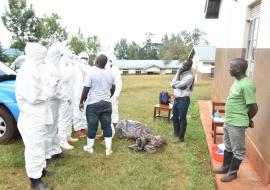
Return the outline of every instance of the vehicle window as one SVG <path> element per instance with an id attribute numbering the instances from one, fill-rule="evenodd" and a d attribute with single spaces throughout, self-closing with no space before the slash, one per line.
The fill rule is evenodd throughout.
<path id="1" fill-rule="evenodd" d="M 23 63 L 24 61 L 25 60 L 20 60 L 16 63 L 15 68 L 15 70 L 19 69 Z"/>
<path id="2" fill-rule="evenodd" d="M 1 63 L 0 64 L 0 75 L 3 75 L 8 74 L 6 75 L 14 74 L 15 76 L 16 72 L 15 72 L 7 66 L 5 64 Z"/>

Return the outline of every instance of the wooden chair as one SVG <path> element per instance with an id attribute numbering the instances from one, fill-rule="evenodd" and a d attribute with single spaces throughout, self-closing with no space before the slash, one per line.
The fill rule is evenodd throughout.
<path id="1" fill-rule="evenodd" d="M 154 110 L 154 114 L 153 116 L 155 120 L 157 117 L 161 117 L 166 118 L 169 120 L 171 119 L 172 105 L 172 104 L 167 105 L 161 104 L 157 104 L 156 106 L 155 104 Z M 161 111 L 165 111 L 169 113 L 166 115 L 161 115 Z"/>
<path id="2" fill-rule="evenodd" d="M 154 112 L 153 117 L 155 120 L 157 117 L 168 118 L 166 119 L 170 120 L 172 116 L 172 110 L 173 104 L 172 104 L 174 100 L 174 96 L 173 95 L 169 93 L 170 98 L 169 102 L 170 100 L 170 104 L 169 105 L 161 104 L 156 104 L 154 108 Z M 168 112 L 168 114 L 166 115 L 162 115 L 161 112 L 162 111 Z"/>
<path id="3" fill-rule="evenodd" d="M 225 107 L 225 103 L 223 102 L 212 102 L 212 135 L 214 142 L 215 145 L 216 143 L 217 134 L 218 135 L 223 135 L 223 132 L 218 132 L 218 127 L 223 127 L 224 121 Z M 223 121 L 218 120 L 218 121 L 213 118 L 215 112 L 217 112 L 217 110 L 222 117 L 223 117 Z"/>

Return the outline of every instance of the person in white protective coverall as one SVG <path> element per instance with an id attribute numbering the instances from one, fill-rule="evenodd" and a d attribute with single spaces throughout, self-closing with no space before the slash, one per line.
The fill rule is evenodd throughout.
<path id="1" fill-rule="evenodd" d="M 60 146 L 60 141 L 57 134 L 58 129 L 59 111 L 60 104 L 62 100 L 66 100 L 67 102 L 67 98 L 63 96 L 62 87 L 62 77 L 60 67 L 60 60 L 64 53 L 64 46 L 60 43 L 56 42 L 58 43 L 53 44 L 48 50 L 47 56 L 45 60 L 46 61 L 46 65 L 48 69 L 47 75 L 49 76 L 48 85 L 50 87 L 49 90 L 50 98 L 48 103 L 52 112 L 53 118 L 53 123 L 47 126 L 46 152 L 46 159 L 47 163 L 50 163 L 51 159 L 54 158 L 63 158 L 67 156 L 62 150 Z"/>
<path id="2" fill-rule="evenodd" d="M 63 99 L 61 101 L 60 99 L 59 115 L 58 132 L 58 136 L 60 140 L 60 145 L 63 149 L 67 150 L 71 150 L 75 147 L 69 144 L 69 142 L 73 143 L 78 141 L 77 137 L 76 139 L 71 137 L 72 129 L 72 125 L 73 107 L 72 103 L 74 90 L 73 88 L 74 82 L 74 66 L 75 62 L 68 57 L 67 53 L 64 53 L 66 54 L 62 57 L 60 65 L 60 69 L 62 77 L 61 82 L 62 95 Z"/>
<path id="3" fill-rule="evenodd" d="M 109 60 L 106 65 L 105 68 L 107 69 L 111 69 L 115 79 L 115 91 L 113 95 L 110 100 L 111 100 L 112 108 L 112 114 L 111 118 L 112 124 L 111 122 L 112 133 L 112 137 L 114 137 L 115 131 L 115 127 L 117 124 L 119 120 L 119 114 L 118 109 L 120 93 L 122 89 L 122 84 L 121 73 L 119 69 L 116 65 L 113 64 L 112 60 Z M 96 136 L 97 139 L 103 139 L 103 131 L 101 134 Z"/>
<path id="4" fill-rule="evenodd" d="M 25 166 L 27 175 L 30 179 L 31 183 L 31 188 L 43 190 L 50 189 L 47 185 L 42 182 L 41 177 L 47 176 L 49 171 L 45 170 L 46 165 L 45 156 L 45 142 L 47 129 L 47 125 L 52 123 L 52 113 L 51 113 L 47 102 L 49 97 L 47 93 L 45 83 L 49 79 L 43 74 L 47 71 L 44 70 L 45 58 L 47 53 L 47 49 L 39 44 L 35 43 L 27 43 L 25 49 L 26 56 L 25 63 L 21 67 L 17 75 L 15 90 L 17 102 L 20 112 L 18 120 L 18 128 L 25 146 Z"/>
<path id="5" fill-rule="evenodd" d="M 79 55 L 79 62 L 76 62 L 76 66 L 78 66 L 74 68 L 75 77 L 74 82 L 74 90 L 73 109 L 73 125 L 75 136 L 81 138 L 86 136 L 87 123 L 85 113 L 85 111 L 81 112 L 79 109 L 79 105 L 81 96 L 81 93 L 83 89 L 84 80 L 86 79 L 87 72 L 89 71 L 90 67 L 88 63 L 89 59 L 89 57 L 87 53 L 82 51 Z"/>
<path id="6" fill-rule="evenodd" d="M 96 58 L 95 62 L 95 66 L 92 67 L 87 76 L 82 93 L 79 107 L 82 112 L 85 109 L 84 104 L 86 104 L 86 115 L 88 127 L 87 145 L 83 149 L 91 154 L 93 153 L 93 148 L 99 121 L 101 124 L 101 126 L 104 133 L 106 150 L 105 153 L 108 157 L 112 152 L 112 139 L 111 120 L 112 108 L 110 98 L 114 93 L 115 89 L 115 79 L 112 73 L 111 69 L 104 69 L 107 62 L 107 58 L 103 53 Z"/>

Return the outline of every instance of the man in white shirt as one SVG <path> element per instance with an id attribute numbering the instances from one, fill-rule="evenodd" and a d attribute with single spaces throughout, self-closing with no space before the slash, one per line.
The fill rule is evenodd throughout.
<path id="1" fill-rule="evenodd" d="M 191 70 L 192 66 L 193 63 L 191 59 L 189 59 L 184 62 L 182 66 L 177 72 L 175 76 L 171 82 L 171 85 L 174 90 L 174 96 L 175 98 L 173 106 L 173 119 L 174 135 L 177 137 L 176 142 L 183 142 L 184 140 L 185 133 L 187 124 L 187 119 L 186 119 L 188 108 L 189 108 L 190 100 L 189 96 L 191 91 L 192 91 L 194 80 L 193 74 Z"/>
<path id="2" fill-rule="evenodd" d="M 111 124 L 112 130 L 112 137 L 114 137 L 115 131 L 115 127 L 117 124 L 119 120 L 119 114 L 118 109 L 120 93 L 122 89 L 122 84 L 121 73 L 119 69 L 116 65 L 113 64 L 111 60 L 109 60 L 104 68 L 111 69 L 115 79 L 115 91 L 112 97 L 111 96 L 112 110 L 112 114 L 111 118 L 112 122 Z M 96 136 L 96 139 L 104 139 L 103 132 L 101 134 Z"/>
<path id="3" fill-rule="evenodd" d="M 84 150 L 92 154 L 93 152 L 93 147 L 98 125 L 99 121 L 100 121 L 103 132 L 105 137 L 106 157 L 112 153 L 112 136 L 111 121 L 112 107 L 110 99 L 114 93 L 115 89 L 115 79 L 111 70 L 112 69 L 105 69 L 105 66 L 108 60 L 104 54 L 100 54 L 96 59 L 95 64 L 90 70 L 87 76 L 81 98 L 79 107 L 82 112 L 84 108 L 84 102 L 86 105 L 86 115 L 88 127 L 87 141 L 87 145 L 84 146 Z"/>

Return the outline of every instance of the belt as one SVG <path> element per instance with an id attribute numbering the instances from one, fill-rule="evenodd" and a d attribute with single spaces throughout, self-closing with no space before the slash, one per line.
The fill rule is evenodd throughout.
<path id="1" fill-rule="evenodd" d="M 184 96 L 182 97 L 176 97 L 175 100 L 185 99 L 186 98 L 190 96 Z"/>

